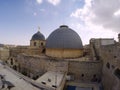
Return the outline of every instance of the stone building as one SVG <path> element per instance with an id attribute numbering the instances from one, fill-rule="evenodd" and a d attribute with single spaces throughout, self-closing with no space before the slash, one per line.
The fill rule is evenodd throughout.
<path id="1" fill-rule="evenodd" d="M 101 57 L 103 61 L 103 68 L 102 73 L 103 71 L 102 79 L 104 87 L 105 90 L 119 90 L 120 86 L 120 52 L 119 54 L 120 50 L 120 45 L 109 45 L 101 47 L 101 55 L 102 53 Z"/>
<path id="2" fill-rule="evenodd" d="M 8 60 L 9 56 L 10 56 L 9 53 L 9 49 L 7 47 L 3 46 L 4 47 L 0 47 L 0 59 L 5 61 Z"/>
<path id="3" fill-rule="evenodd" d="M 112 38 L 110 39 L 94 39 L 93 41 L 93 38 L 91 43 L 93 43 L 92 45 L 94 44 L 96 48 L 95 49 L 96 53 L 97 51 L 96 55 L 99 56 L 99 59 L 102 60 L 103 67 L 102 68 L 102 82 L 104 89 L 105 90 L 119 90 L 120 86 L 120 52 L 119 54 L 120 50 L 120 46 L 119 42 L 117 42 L 113 39 Z M 119 34 L 118 36 L 118 40 L 119 40 Z"/>
<path id="4" fill-rule="evenodd" d="M 103 38 L 96 39 L 92 38 L 89 45 L 84 46 L 82 45 L 82 41 L 79 35 L 73 30 L 67 26 L 65 25 L 61 25 L 60 27 L 55 30 L 50 34 L 46 40 L 45 41 L 44 35 L 39 32 L 39 31 L 33 35 L 30 41 L 30 46 L 18 46 L 10 50 L 10 60 L 8 60 L 8 62 L 13 60 L 13 63 L 9 63 L 11 67 L 14 67 L 14 69 L 29 77 L 34 79 L 38 83 L 42 84 L 45 87 L 54 89 L 59 90 L 64 90 L 62 89 L 69 90 L 119 90 L 120 86 L 120 60 L 119 56 L 120 43 L 115 41 L 113 38 L 107 39 L 109 38 Z M 118 38 L 120 38 L 119 35 Z"/>
<path id="5" fill-rule="evenodd" d="M 30 41 L 30 45 L 31 47 L 35 47 L 39 48 L 40 47 L 44 47 L 45 45 L 45 38 L 43 34 L 39 31 L 33 35 Z"/>
<path id="6" fill-rule="evenodd" d="M 34 56 L 35 55 L 40 55 L 45 53 L 45 38 L 43 34 L 42 33 L 41 34 L 39 30 L 38 32 L 33 35 L 30 41 L 30 46 L 16 46 L 9 48 L 9 52 L 10 56 L 8 61 L 7 62 L 10 66 L 11 67 L 15 67 L 16 70 L 17 67 L 15 66 L 18 66 L 17 60 L 17 56 L 20 54 L 25 53 L 25 54 Z"/>

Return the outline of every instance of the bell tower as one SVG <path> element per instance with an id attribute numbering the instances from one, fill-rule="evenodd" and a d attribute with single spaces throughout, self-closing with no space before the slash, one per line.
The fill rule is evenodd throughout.
<path id="1" fill-rule="evenodd" d="M 30 46 L 33 47 L 38 47 L 38 48 L 46 46 L 45 45 L 45 39 L 44 35 L 40 32 L 40 27 L 38 27 L 38 32 L 33 35 L 30 41 Z"/>

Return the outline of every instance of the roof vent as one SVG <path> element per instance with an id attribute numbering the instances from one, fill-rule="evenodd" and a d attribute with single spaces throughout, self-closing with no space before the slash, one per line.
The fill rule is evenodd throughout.
<path id="1" fill-rule="evenodd" d="M 57 88 L 57 86 L 56 85 L 52 85 L 52 87 Z"/>
<path id="2" fill-rule="evenodd" d="M 61 25 L 60 28 L 68 28 L 68 26 L 66 25 Z"/>
<path id="3" fill-rule="evenodd" d="M 41 82 L 42 84 L 46 84 L 46 82 Z"/>

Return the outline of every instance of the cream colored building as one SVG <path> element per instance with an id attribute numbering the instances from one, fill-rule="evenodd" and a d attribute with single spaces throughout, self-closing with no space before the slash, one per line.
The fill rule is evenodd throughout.
<path id="1" fill-rule="evenodd" d="M 37 47 L 38 48 L 46 46 L 45 45 L 45 38 L 43 34 L 39 31 L 33 35 L 30 41 L 30 47 Z"/>
<path id="2" fill-rule="evenodd" d="M 56 87 L 55 80 L 51 80 L 51 88 L 56 88 L 59 90 L 60 87 L 68 88 L 68 87 L 73 85 L 74 87 L 79 88 L 83 87 L 86 88 L 90 88 L 87 90 L 92 90 L 92 88 L 99 88 L 99 83 L 97 82 L 101 82 L 102 66 L 102 65 L 101 61 L 97 61 L 91 60 L 91 58 L 83 56 L 84 54 L 84 50 L 80 36 L 73 30 L 67 26 L 65 25 L 63 25 L 61 26 L 50 34 L 46 41 L 46 43 L 45 47 L 46 51 L 45 54 L 41 54 L 38 56 L 30 54 L 24 52 L 24 54 L 18 54 L 16 58 L 18 64 L 17 66 L 17 70 L 27 76 L 36 80 L 39 76 L 41 81 L 41 77 L 40 76 L 44 76 L 44 74 L 48 72 L 59 73 L 63 73 L 63 77 L 58 80 L 62 82 L 58 84 L 57 85 Z M 32 36 L 31 43 L 30 47 L 34 48 L 42 45 L 39 43 L 35 40 L 32 41 L 32 40 L 34 36 L 35 35 L 39 33 L 40 35 L 40 32 L 38 32 Z M 46 84 L 50 81 L 45 82 L 43 78 L 43 83 L 39 82 L 40 83 L 47 86 L 50 86 Z M 95 82 L 98 86 L 95 87 L 95 84 L 92 83 Z M 65 81 L 66 84 L 62 84 L 63 82 L 61 81 Z M 90 86 L 89 86 L 88 82 L 91 82 Z M 82 83 L 82 86 L 80 86 L 78 85 Z M 51 78 L 53 77 L 49 77 L 47 78 Z M 93 90 L 97 90 L 99 89 L 95 89 Z M 37 45 L 36 47 L 36 43 L 37 43 Z M 42 41 L 41 39 L 40 41 Z M 85 83 L 86 81 L 87 83 Z M 54 78 L 54 75 L 53 76 Z M 71 84 L 72 82 L 72 85 Z"/>
<path id="3" fill-rule="evenodd" d="M 9 66 L 16 70 L 18 70 L 18 67 L 19 65 L 17 61 L 17 56 L 20 54 L 24 53 L 25 54 L 34 56 L 35 55 L 39 55 L 37 56 L 44 54 L 45 52 L 45 38 L 43 34 L 42 33 L 41 34 L 39 30 L 37 33 L 33 34 L 33 35 L 30 41 L 30 45 L 28 46 L 16 46 L 9 48 L 9 54 L 10 54 L 9 58 L 6 58 L 10 60 L 7 60 L 7 64 L 8 62 Z"/>
<path id="4" fill-rule="evenodd" d="M 8 60 L 9 56 L 10 56 L 9 49 L 5 47 L 0 47 L 0 59 L 5 61 Z"/>

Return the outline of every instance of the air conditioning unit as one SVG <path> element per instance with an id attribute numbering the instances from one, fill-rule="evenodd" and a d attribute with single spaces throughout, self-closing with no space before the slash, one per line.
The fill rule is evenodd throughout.
<path id="1" fill-rule="evenodd" d="M 67 81 L 73 81 L 74 79 L 74 75 L 67 75 L 66 78 Z"/>

